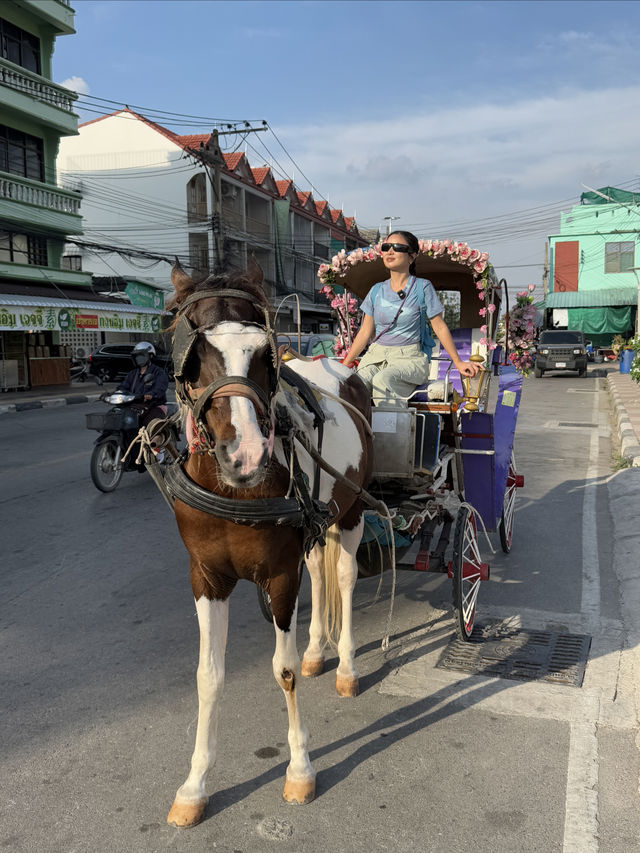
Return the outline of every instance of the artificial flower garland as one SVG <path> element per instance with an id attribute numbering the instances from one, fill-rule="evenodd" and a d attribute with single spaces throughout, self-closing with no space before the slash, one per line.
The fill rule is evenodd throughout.
<path id="1" fill-rule="evenodd" d="M 344 277 L 350 268 L 358 264 L 376 261 L 381 255 L 381 241 L 366 248 L 358 248 L 348 253 L 343 249 L 333 257 L 330 264 L 323 263 L 319 267 L 317 275 L 322 285 L 320 291 L 329 301 L 332 307 L 337 310 L 340 321 L 340 331 L 336 339 L 335 354 L 341 358 L 348 350 L 348 340 L 355 336 L 358 307 L 358 301 L 347 293 L 343 295 L 335 291 L 335 286 L 340 284 L 339 279 Z M 492 267 L 489 263 L 489 254 L 470 248 L 466 243 L 449 240 L 435 240 L 419 239 L 419 253 L 432 257 L 447 257 L 452 261 L 466 265 L 472 270 L 478 292 L 478 298 L 484 303 L 479 312 L 480 316 L 490 321 L 480 326 L 485 335 L 479 342 L 490 351 L 495 349 L 497 344 L 487 333 L 487 326 L 492 327 L 492 317 L 496 310 L 494 299 L 494 292 L 500 289 Z"/>

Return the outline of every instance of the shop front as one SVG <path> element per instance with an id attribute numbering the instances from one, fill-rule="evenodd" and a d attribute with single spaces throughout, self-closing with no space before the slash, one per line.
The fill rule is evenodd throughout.
<path id="1" fill-rule="evenodd" d="M 158 340 L 162 331 L 162 309 L 114 302 L 73 302 L 69 300 L 40 297 L 36 299 L 8 294 L 0 296 L 0 391 L 69 383 L 72 358 L 85 358 L 98 344 L 114 341 L 125 343 L 142 339 Z"/>

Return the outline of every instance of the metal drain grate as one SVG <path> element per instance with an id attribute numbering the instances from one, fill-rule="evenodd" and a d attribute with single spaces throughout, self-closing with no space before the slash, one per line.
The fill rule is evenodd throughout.
<path id="1" fill-rule="evenodd" d="M 591 636 L 509 628 L 502 623 L 492 623 L 487 625 L 476 625 L 468 643 L 454 638 L 443 651 L 437 664 L 438 668 L 519 680 L 538 680 L 580 687 L 582 683 L 591 642 Z"/>

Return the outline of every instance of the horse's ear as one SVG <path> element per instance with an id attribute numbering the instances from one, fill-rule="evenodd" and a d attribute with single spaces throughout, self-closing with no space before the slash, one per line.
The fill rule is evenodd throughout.
<path id="1" fill-rule="evenodd" d="M 176 292 L 176 298 L 177 302 L 181 302 L 185 297 L 194 287 L 193 281 L 187 274 L 180 264 L 179 259 L 175 256 L 175 262 L 171 272 L 171 281 Z"/>

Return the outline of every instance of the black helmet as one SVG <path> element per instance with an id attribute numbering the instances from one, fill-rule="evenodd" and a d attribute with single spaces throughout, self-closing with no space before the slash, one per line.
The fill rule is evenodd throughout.
<path id="1" fill-rule="evenodd" d="M 142 366 L 149 363 L 151 359 L 156 353 L 155 347 L 149 342 L 143 341 L 136 344 L 132 352 L 132 357 L 137 365 Z"/>

